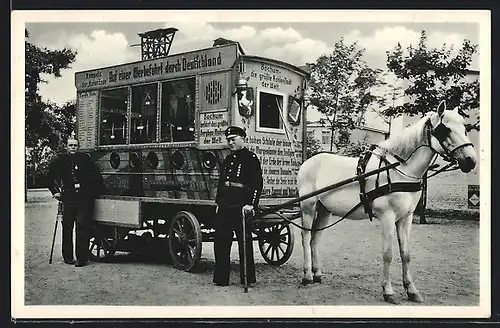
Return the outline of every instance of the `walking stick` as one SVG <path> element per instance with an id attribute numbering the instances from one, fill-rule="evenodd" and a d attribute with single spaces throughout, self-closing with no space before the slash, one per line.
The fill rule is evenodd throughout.
<path id="1" fill-rule="evenodd" d="M 52 263 L 54 246 L 55 242 L 55 239 L 57 231 L 57 226 L 62 216 L 62 203 L 60 202 L 58 202 L 58 210 L 56 215 L 56 219 L 54 229 L 52 241 L 51 250 L 49 261 L 49 265 L 50 264 Z"/>
<path id="2" fill-rule="evenodd" d="M 248 293 L 248 288 L 247 269 L 247 262 L 246 255 L 247 257 L 246 250 L 247 252 L 246 243 L 246 217 L 245 212 L 244 214 L 242 210 L 242 231 L 243 235 L 242 239 L 243 247 L 243 265 L 244 285 L 244 293 Z"/>

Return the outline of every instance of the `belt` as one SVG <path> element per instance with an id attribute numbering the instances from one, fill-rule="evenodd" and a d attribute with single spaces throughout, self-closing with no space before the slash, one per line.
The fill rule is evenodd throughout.
<path id="1" fill-rule="evenodd" d="M 229 186 L 239 188 L 249 188 L 249 187 L 241 183 L 226 181 L 225 182 L 225 186 Z"/>

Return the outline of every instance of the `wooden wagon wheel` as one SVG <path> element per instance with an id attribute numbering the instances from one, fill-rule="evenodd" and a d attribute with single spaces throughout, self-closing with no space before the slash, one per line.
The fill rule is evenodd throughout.
<path id="1" fill-rule="evenodd" d="M 95 224 L 92 230 L 91 237 L 89 243 L 89 253 L 91 259 L 95 261 L 102 261 L 114 255 L 119 237 L 118 232 L 118 228 Z"/>
<path id="2" fill-rule="evenodd" d="M 258 234 L 258 240 L 260 252 L 265 261 L 270 264 L 278 266 L 285 263 L 291 256 L 294 246 L 294 234 L 289 224 L 277 223 L 271 226 L 265 226 L 260 228 Z"/>
<path id="3" fill-rule="evenodd" d="M 202 235 L 200 225 L 196 217 L 192 213 L 185 211 L 180 211 L 170 221 L 168 235 L 169 251 L 175 267 L 188 272 L 193 270 L 198 263 L 201 256 L 202 248 Z"/>

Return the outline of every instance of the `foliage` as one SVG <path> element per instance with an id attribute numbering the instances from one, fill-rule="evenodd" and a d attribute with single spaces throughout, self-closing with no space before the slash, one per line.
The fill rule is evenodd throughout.
<path id="1" fill-rule="evenodd" d="M 314 137 L 313 133 L 307 133 L 306 148 L 307 146 L 306 152 L 307 150 L 307 158 L 309 158 L 319 151 L 321 151 L 322 148 L 319 140 L 318 140 Z"/>
<path id="2" fill-rule="evenodd" d="M 358 125 L 364 124 L 364 115 L 371 105 L 384 103 L 384 99 L 376 94 L 375 88 L 384 84 L 381 78 L 382 70 L 370 68 L 362 58 L 365 49 L 359 49 L 356 42 L 347 45 L 342 38 L 335 45 L 332 53 L 320 56 L 315 63 L 310 64 L 310 103 L 320 112 L 324 114 L 326 118 L 322 123 L 331 127 L 333 137 L 329 150 L 333 150 L 334 143 L 337 149 L 344 141 L 335 137 L 337 135 L 342 138 Z M 338 130 L 338 134 L 333 133 Z"/>
<path id="3" fill-rule="evenodd" d="M 352 141 L 348 140 L 339 148 L 339 155 L 341 155 L 351 157 L 359 157 L 368 146 L 367 140 L 366 136 L 363 141 L 350 142 Z"/>
<path id="4" fill-rule="evenodd" d="M 404 95 L 409 99 L 405 103 L 387 108 L 382 112 L 386 116 L 392 117 L 406 114 L 411 116 L 418 115 L 422 116 L 428 112 L 436 109 L 440 101 L 445 100 L 448 108 L 458 107 L 459 113 L 468 118 L 467 110 L 479 108 L 479 80 L 467 81 L 465 77 L 472 60 L 472 56 L 477 52 L 477 45 L 472 45 L 469 40 L 464 39 L 461 47 L 454 55 L 452 47 L 447 47 L 445 43 L 440 49 L 428 47 L 426 32 L 422 30 L 417 48 L 409 45 L 404 53 L 400 43 L 393 49 L 387 52 L 387 68 L 399 79 L 407 82 L 408 86 L 404 91 Z M 479 122 L 474 127 L 479 129 Z"/>
<path id="5" fill-rule="evenodd" d="M 37 175 L 43 173 L 39 171 L 46 166 L 46 162 L 50 159 L 51 154 L 60 147 L 60 141 L 66 139 L 73 129 L 75 121 L 75 112 L 76 108 L 74 100 L 61 106 L 43 101 L 39 93 L 39 84 L 47 82 L 43 79 L 43 75 L 52 75 L 59 78 L 63 69 L 69 68 L 74 61 L 77 53 L 72 50 L 64 48 L 63 50 L 50 50 L 46 48 L 41 48 L 29 42 L 29 33 L 25 29 L 25 53 L 26 57 L 25 68 L 25 128 L 26 164 L 34 168 Z"/>
<path id="6" fill-rule="evenodd" d="M 75 113 L 74 103 L 69 103 L 64 105 L 60 108 L 53 104 L 44 102 L 38 92 L 40 83 L 47 83 L 42 77 L 45 74 L 61 77 L 61 69 L 69 68 L 76 58 L 76 52 L 65 48 L 62 50 L 50 50 L 46 48 L 40 48 L 32 44 L 26 40 L 25 45 L 26 60 L 25 67 L 25 99 L 26 141 L 26 146 L 31 147 L 36 146 L 38 140 L 52 141 L 57 135 L 58 130 L 62 133 L 67 133 L 68 125 L 72 124 Z M 29 33 L 25 29 L 25 38 L 29 39 Z"/>

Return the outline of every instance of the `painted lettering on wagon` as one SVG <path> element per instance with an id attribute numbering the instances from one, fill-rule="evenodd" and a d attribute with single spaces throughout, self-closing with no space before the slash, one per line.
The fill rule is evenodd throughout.
<path id="1" fill-rule="evenodd" d="M 250 136 L 248 146 L 249 149 L 256 153 L 261 163 L 263 173 L 264 185 L 262 196 L 265 197 L 273 196 L 294 197 L 297 195 L 296 184 L 296 178 L 297 170 L 301 162 L 301 147 L 300 143 L 295 143 L 292 148 L 292 142 L 274 137 L 264 136 L 260 137 Z"/>
<path id="2" fill-rule="evenodd" d="M 227 111 L 223 112 L 212 112 L 200 113 L 200 145 L 225 145 L 226 141 L 225 140 L 224 132 L 228 125 L 228 112 Z"/>
<path id="3" fill-rule="evenodd" d="M 111 67 L 108 67 L 86 72 L 77 72 L 75 75 L 75 84 L 78 90 L 126 85 L 142 82 L 158 80 L 164 78 L 171 78 L 207 72 L 215 70 L 220 70 L 229 69 L 233 64 L 236 57 L 236 45 L 228 45 L 222 47 L 210 48 L 188 53 L 173 55 L 168 57 Z"/>
<path id="4" fill-rule="evenodd" d="M 154 180 L 150 181 L 146 178 L 144 178 L 144 182 L 148 182 L 151 189 L 158 190 L 156 191 L 167 190 L 192 191 L 206 191 L 207 185 L 205 181 L 195 180 L 175 181 L 169 178 L 160 178 L 156 177 Z"/>
<path id="5" fill-rule="evenodd" d="M 272 89 L 279 91 L 282 86 L 289 86 L 293 83 L 292 79 L 288 76 L 286 76 L 287 72 L 283 72 L 281 69 L 265 64 L 260 64 L 260 70 L 250 70 L 250 78 L 257 79 L 262 87 Z"/>

